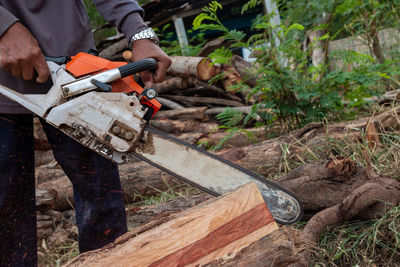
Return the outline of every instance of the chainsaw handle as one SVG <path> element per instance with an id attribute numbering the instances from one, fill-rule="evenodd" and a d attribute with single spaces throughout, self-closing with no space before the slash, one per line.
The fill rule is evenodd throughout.
<path id="1" fill-rule="evenodd" d="M 149 58 L 141 60 L 131 63 L 127 64 L 118 68 L 121 74 L 121 78 L 122 78 L 147 70 L 152 70 L 156 69 L 157 65 L 157 61 L 153 58 Z"/>

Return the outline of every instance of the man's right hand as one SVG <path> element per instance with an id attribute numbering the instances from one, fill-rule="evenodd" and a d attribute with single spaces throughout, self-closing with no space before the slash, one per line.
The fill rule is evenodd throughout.
<path id="1" fill-rule="evenodd" d="M 8 29 L 0 38 L 0 67 L 17 78 L 21 77 L 26 80 L 30 80 L 33 79 L 35 71 L 37 72 L 38 76 L 36 79 L 37 82 L 42 83 L 46 82 L 49 76 L 49 70 L 43 54 L 36 39 L 32 35 L 29 30 L 20 23 L 16 22 L 11 26 Z"/>

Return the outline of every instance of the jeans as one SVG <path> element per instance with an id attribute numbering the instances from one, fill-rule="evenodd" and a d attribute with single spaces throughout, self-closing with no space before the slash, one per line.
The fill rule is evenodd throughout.
<path id="1" fill-rule="evenodd" d="M 33 131 L 33 115 L 10 115 L 0 114 L 0 266 L 37 266 L 37 240 L 35 194 Z M 111 242 L 127 231 L 125 210 L 117 165 L 88 149 L 45 122 L 41 121 L 56 159 L 73 184 L 76 216 L 76 220 L 79 232 L 79 251 L 83 252 L 99 248 Z"/>

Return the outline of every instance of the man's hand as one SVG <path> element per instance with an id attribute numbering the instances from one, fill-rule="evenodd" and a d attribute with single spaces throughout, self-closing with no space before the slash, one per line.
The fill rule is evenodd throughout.
<path id="1" fill-rule="evenodd" d="M 32 35 L 29 30 L 20 23 L 16 21 L 0 38 L 0 67 L 17 78 L 21 77 L 26 80 L 31 80 L 34 76 L 35 71 L 38 73 L 37 82 L 42 83 L 46 82 L 49 76 L 49 70 L 43 54 L 36 39 Z"/>
<path id="2" fill-rule="evenodd" d="M 139 73 L 146 87 L 147 88 L 151 88 L 154 82 L 161 82 L 165 77 L 167 70 L 171 64 L 171 60 L 161 48 L 152 41 L 148 39 L 141 39 L 133 42 L 132 49 L 132 62 L 147 58 L 153 58 L 157 60 L 158 64 L 157 68 L 154 72 L 150 71 L 146 71 Z"/>

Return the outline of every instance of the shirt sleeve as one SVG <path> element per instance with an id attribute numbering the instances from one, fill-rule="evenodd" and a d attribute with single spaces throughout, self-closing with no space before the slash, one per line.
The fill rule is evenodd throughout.
<path id="1" fill-rule="evenodd" d="M 143 18 L 144 15 L 144 10 L 138 5 L 137 1 L 131 0 L 94 0 L 95 5 L 97 9 L 104 19 L 115 26 L 118 30 L 124 34 L 128 40 L 135 34 L 149 27 L 144 23 Z"/>
<path id="2" fill-rule="evenodd" d="M 8 28 L 16 22 L 20 20 L 17 18 L 2 6 L 0 4 L 0 38 L 8 29 Z"/>

